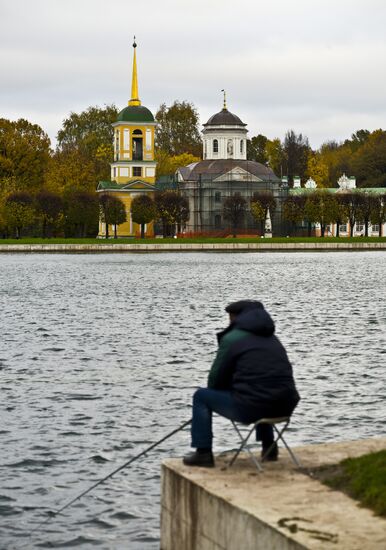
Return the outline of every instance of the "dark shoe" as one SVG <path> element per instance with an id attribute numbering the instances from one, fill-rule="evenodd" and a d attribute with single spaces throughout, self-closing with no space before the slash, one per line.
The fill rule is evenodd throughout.
<path id="1" fill-rule="evenodd" d="M 188 466 L 211 467 L 215 467 L 213 455 L 211 451 L 205 452 L 200 452 L 196 451 L 183 456 L 183 463 Z"/>
<path id="2" fill-rule="evenodd" d="M 279 453 L 277 444 L 276 443 L 272 445 L 263 445 L 262 451 L 261 454 L 261 458 L 263 462 L 277 461 L 278 459 L 278 455 Z"/>

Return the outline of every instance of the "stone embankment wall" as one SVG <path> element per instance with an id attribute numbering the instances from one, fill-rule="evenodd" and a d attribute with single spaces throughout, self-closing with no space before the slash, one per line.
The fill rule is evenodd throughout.
<path id="1" fill-rule="evenodd" d="M 149 244 L 145 243 L 111 244 L 24 244 L 0 245 L 0 252 L 18 252 L 22 253 L 31 252 L 37 253 L 52 252 L 70 253 L 121 252 L 186 252 L 209 251 L 224 252 L 228 251 L 233 252 L 239 251 L 240 252 L 309 251 L 353 251 L 376 250 L 386 250 L 386 242 L 346 242 L 286 243 L 273 243 L 269 242 L 259 243 L 191 243 L 177 242 L 168 244 L 164 243 Z"/>
<path id="2" fill-rule="evenodd" d="M 278 463 L 267 463 L 262 473 L 258 473 L 251 460 L 245 455 L 238 459 L 232 468 L 225 468 L 229 457 L 216 457 L 216 469 L 195 468 L 184 466 L 181 459 L 169 459 L 162 464 L 161 541 L 161 550 L 333 550 L 379 550 L 386 547 L 386 519 L 378 517 L 341 492 L 331 490 L 311 476 L 309 472 L 320 466 L 337 464 L 345 458 L 358 456 L 386 448 L 386 438 L 375 438 L 365 440 L 308 446 L 294 449 L 304 468 L 298 471 L 282 449 Z"/>

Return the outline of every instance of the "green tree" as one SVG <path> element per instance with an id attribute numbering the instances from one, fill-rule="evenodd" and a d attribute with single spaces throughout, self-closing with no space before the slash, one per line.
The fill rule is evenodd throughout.
<path id="1" fill-rule="evenodd" d="M 253 136 L 252 138 L 247 140 L 247 156 L 248 160 L 252 160 L 261 163 L 265 165 L 267 164 L 269 159 L 266 148 L 268 142 L 268 138 L 261 134 L 256 135 L 258 136 Z"/>
<path id="2" fill-rule="evenodd" d="M 305 204 L 305 215 L 308 221 L 312 223 L 319 223 L 321 228 L 321 237 L 325 237 L 325 226 L 333 221 L 335 214 L 335 198 L 329 191 L 321 190 L 316 190 L 308 195 Z"/>
<path id="3" fill-rule="evenodd" d="M 66 237 L 72 236 L 85 237 L 89 234 L 95 236 L 98 231 L 99 209 L 98 197 L 96 193 L 78 189 L 66 188 L 64 195 L 65 229 L 65 233 Z"/>
<path id="4" fill-rule="evenodd" d="M 241 194 L 237 192 L 232 195 L 225 198 L 223 204 L 223 215 L 224 219 L 230 222 L 233 234 L 233 237 L 236 237 L 237 229 L 240 225 L 244 219 L 247 208 L 247 203 L 245 199 Z"/>
<path id="5" fill-rule="evenodd" d="M 360 217 L 360 211 L 362 203 L 362 194 L 358 191 L 352 191 L 354 192 L 340 193 L 339 199 L 342 205 L 345 209 L 350 226 L 350 237 L 353 237 L 353 234 L 355 223 Z"/>
<path id="6" fill-rule="evenodd" d="M 379 225 L 379 236 L 382 237 L 382 233 L 383 225 L 386 221 L 386 193 L 374 195 L 374 199 L 372 203 L 371 218 L 371 223 Z"/>
<path id="7" fill-rule="evenodd" d="M 174 236 L 176 227 L 176 224 L 179 231 L 189 218 L 189 207 L 187 199 L 175 191 L 167 190 L 168 191 L 157 192 L 155 196 L 156 215 L 158 220 L 162 223 L 163 237 Z"/>
<path id="8" fill-rule="evenodd" d="M 182 155 L 180 154 L 189 153 L 196 157 L 200 157 L 202 153 L 202 144 L 198 127 L 199 119 L 197 111 L 194 105 L 186 101 L 176 101 L 168 108 L 165 103 L 161 104 L 155 116 L 158 125 L 156 129 L 155 140 L 156 148 L 164 151 L 171 156 Z"/>
<path id="9" fill-rule="evenodd" d="M 33 198 L 31 194 L 25 191 L 19 191 L 10 194 L 6 198 L 3 211 L 6 224 L 11 228 L 16 230 L 16 237 L 17 239 L 21 238 L 23 228 L 27 226 L 32 225 L 35 220 L 36 215 Z"/>
<path id="10" fill-rule="evenodd" d="M 147 194 L 143 194 L 136 197 L 132 200 L 131 205 L 131 216 L 133 221 L 141 226 L 141 238 L 143 239 L 145 236 L 145 225 L 151 222 L 155 219 L 156 215 L 156 210 L 154 200 Z"/>
<path id="11" fill-rule="evenodd" d="M 372 211 L 373 211 L 376 199 L 376 195 L 373 193 L 361 193 L 361 203 L 359 207 L 359 211 L 358 215 L 361 220 L 364 224 L 365 228 L 365 236 L 368 237 L 368 232 L 369 226 L 371 219 Z"/>
<path id="12" fill-rule="evenodd" d="M 352 140 L 345 140 L 344 145 L 348 145 L 353 152 L 354 152 L 364 145 L 367 141 L 371 134 L 368 130 L 361 129 L 352 134 L 351 139 Z"/>
<path id="13" fill-rule="evenodd" d="M 288 221 L 292 224 L 292 233 L 295 233 L 297 225 L 305 219 L 305 207 L 306 197 L 303 195 L 289 195 L 284 202 L 283 207 L 283 218 Z"/>
<path id="14" fill-rule="evenodd" d="M 117 239 L 117 225 L 123 224 L 127 220 L 125 208 L 123 202 L 119 199 L 107 193 L 102 193 L 99 198 L 101 221 L 106 224 L 106 239 L 110 238 L 109 237 L 109 225 L 114 225 L 114 238 Z"/>
<path id="15" fill-rule="evenodd" d="M 45 239 L 47 235 L 47 228 L 55 226 L 63 213 L 63 202 L 62 197 L 45 189 L 41 189 L 35 196 L 35 206 L 37 214 L 42 223 L 42 235 Z"/>
<path id="16" fill-rule="evenodd" d="M 335 203 L 335 207 L 334 207 L 332 220 L 336 226 L 336 237 L 340 237 L 340 226 L 345 223 L 348 217 L 347 208 L 346 202 L 344 198 L 344 194 L 338 192 L 334 194 Z"/>
<path id="17" fill-rule="evenodd" d="M 299 176 L 303 181 L 307 173 L 307 163 L 310 150 L 309 142 L 307 137 L 301 134 L 297 134 L 292 130 L 290 130 L 286 133 L 283 145 L 284 159 L 284 172 L 287 174 L 289 183 L 293 184 L 294 176 Z"/>
<path id="18" fill-rule="evenodd" d="M 12 178 L 17 182 L 17 190 L 33 191 L 42 186 L 46 169 L 50 158 L 50 141 L 47 135 L 40 126 L 31 123 L 24 119 L 13 121 L 2 118 L 0 120 L 0 180 Z"/>
<path id="19" fill-rule="evenodd" d="M 107 105 L 103 108 L 93 106 L 78 114 L 73 112 L 63 122 L 62 126 L 57 135 L 58 144 L 57 149 L 60 152 L 67 153 L 77 151 L 80 157 L 93 164 L 93 171 L 97 181 L 106 179 L 110 177 L 110 163 L 113 156 L 113 129 L 112 124 L 116 121 L 118 113 L 117 108 L 113 105 Z"/>
<path id="20" fill-rule="evenodd" d="M 364 143 L 353 153 L 351 163 L 352 173 L 357 176 L 358 187 L 386 187 L 386 131 L 380 130 L 376 130 L 370 134 Z"/>

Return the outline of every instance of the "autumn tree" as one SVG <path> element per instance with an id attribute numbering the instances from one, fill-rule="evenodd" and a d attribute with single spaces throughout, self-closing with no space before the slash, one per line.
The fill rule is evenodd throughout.
<path id="1" fill-rule="evenodd" d="M 167 191 L 156 192 L 155 199 L 156 213 L 157 219 L 162 222 L 163 237 L 174 236 L 176 225 L 179 232 L 182 226 L 189 220 L 189 205 L 187 199 L 179 193 L 175 191 L 167 190 Z"/>
<path id="2" fill-rule="evenodd" d="M 105 223 L 106 227 L 106 239 L 110 238 L 109 237 L 109 225 L 114 225 L 114 238 L 117 239 L 117 225 L 124 223 L 127 219 L 124 203 L 119 199 L 107 193 L 102 193 L 99 198 L 101 221 Z"/>
<path id="3" fill-rule="evenodd" d="M 5 201 L 3 212 L 6 224 L 11 228 L 16 230 L 16 237 L 17 239 L 21 238 L 22 230 L 27 226 L 32 225 L 35 220 L 36 215 L 33 198 L 31 194 L 25 191 L 18 191 L 8 195 Z"/>
<path id="4" fill-rule="evenodd" d="M 99 208 L 98 197 L 96 193 L 83 190 L 67 188 L 64 195 L 65 229 L 66 236 L 70 236 L 85 237 L 89 234 L 96 235 L 98 230 Z"/>
<path id="5" fill-rule="evenodd" d="M 329 171 L 327 163 L 323 159 L 321 154 L 317 152 L 315 153 L 310 151 L 308 156 L 307 163 L 307 175 L 314 180 L 318 188 L 330 187 L 329 175 Z"/>
<path id="6" fill-rule="evenodd" d="M 143 239 L 145 236 L 145 225 L 149 223 L 155 219 L 156 215 L 156 209 L 154 201 L 148 194 L 142 194 L 132 200 L 131 205 L 131 216 L 133 221 L 141 226 L 141 238 Z"/>
<path id="7" fill-rule="evenodd" d="M 258 193 L 255 193 L 251 201 L 251 214 L 256 220 L 261 222 L 261 231 L 264 232 L 265 222 L 267 218 L 269 210 L 271 216 L 273 214 L 276 208 L 276 201 L 272 193 L 268 191 L 264 192 L 262 191 Z"/>
<path id="8" fill-rule="evenodd" d="M 267 141 L 265 148 L 269 166 L 277 176 L 282 177 L 283 173 L 284 165 L 284 152 L 282 144 L 279 138 L 275 138 L 275 139 Z"/>
<path id="9" fill-rule="evenodd" d="M 233 234 L 233 237 L 236 237 L 237 229 L 240 225 L 244 219 L 247 208 L 247 203 L 245 199 L 241 194 L 237 192 L 232 195 L 225 198 L 223 204 L 223 215 L 224 219 L 230 222 Z"/>
<path id="10" fill-rule="evenodd" d="M 157 176 L 172 175 L 176 172 L 177 169 L 190 164 L 196 162 L 200 161 L 200 158 L 193 155 L 189 153 L 184 153 L 180 155 L 171 156 L 166 152 L 162 150 L 157 150 L 155 154 L 155 159 L 157 163 L 157 166 L 156 170 Z"/>
<path id="11" fill-rule="evenodd" d="M 113 129 L 112 124 L 116 121 L 118 113 L 117 108 L 113 105 L 107 105 L 103 108 L 97 107 L 90 107 L 86 110 L 78 114 L 73 112 L 63 122 L 62 126 L 57 135 L 58 144 L 57 149 L 60 152 L 67 153 L 77 151 L 79 157 L 84 159 L 86 163 L 92 163 L 95 182 L 109 178 L 110 174 L 110 163 L 113 156 Z"/>
<path id="12" fill-rule="evenodd" d="M 61 193 L 65 193 L 69 190 L 76 189 L 86 191 L 94 191 L 98 180 L 98 175 L 93 160 L 87 157 L 79 149 L 67 149 L 69 150 L 56 151 L 49 164 L 46 176 L 45 187 L 52 192 Z"/>
<path id="13" fill-rule="evenodd" d="M 155 144 L 157 149 L 164 151 L 171 156 L 181 155 L 185 153 L 189 153 L 196 157 L 200 157 L 202 152 L 202 143 L 198 126 L 199 122 L 198 114 L 194 105 L 186 101 L 175 101 L 169 108 L 164 102 L 159 108 L 155 117 L 158 124 L 155 136 Z"/>
<path id="14" fill-rule="evenodd" d="M 0 120 L 0 180 L 12 178 L 17 182 L 17 190 L 33 191 L 42 186 L 46 169 L 50 158 L 50 141 L 47 135 L 40 126 L 31 123 L 24 119 L 13 121 L 2 118 Z"/>
<path id="15" fill-rule="evenodd" d="M 47 228 L 54 226 L 58 222 L 63 211 L 63 199 L 58 195 L 42 188 L 35 196 L 35 206 L 37 215 L 42 224 L 42 235 L 45 239 L 47 235 Z"/>

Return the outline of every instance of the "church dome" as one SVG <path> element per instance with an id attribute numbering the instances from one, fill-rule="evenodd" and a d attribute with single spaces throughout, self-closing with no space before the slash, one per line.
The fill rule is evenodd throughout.
<path id="1" fill-rule="evenodd" d="M 202 125 L 205 126 L 203 127 L 224 125 L 229 126 L 246 126 L 239 117 L 229 111 L 225 107 L 221 111 L 215 114 L 210 117 L 206 124 Z"/>
<path id="2" fill-rule="evenodd" d="M 143 123 L 154 122 L 154 117 L 150 110 L 144 106 L 138 105 L 129 105 L 122 110 L 118 115 L 117 122 L 130 122 Z"/>

